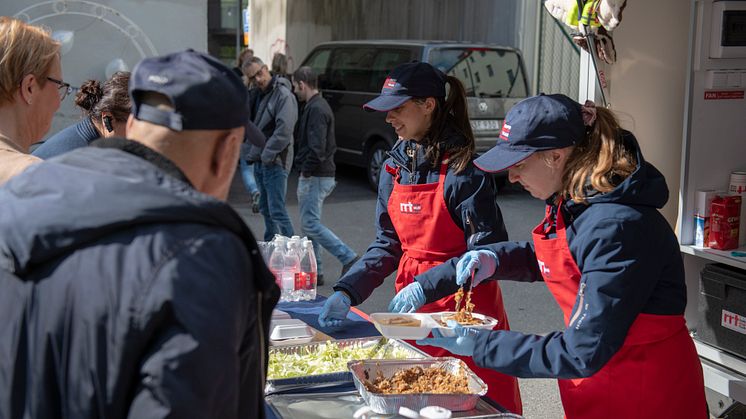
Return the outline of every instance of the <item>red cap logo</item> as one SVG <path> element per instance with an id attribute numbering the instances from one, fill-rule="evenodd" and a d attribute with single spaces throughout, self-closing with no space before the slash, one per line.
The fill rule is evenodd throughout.
<path id="1" fill-rule="evenodd" d="M 499 138 L 504 140 L 507 141 L 509 140 L 509 136 L 511 128 L 511 126 L 507 124 L 503 124 Z"/>
<path id="2" fill-rule="evenodd" d="M 387 78 L 384 82 L 383 87 L 384 91 L 386 89 L 394 89 L 396 86 L 396 79 Z"/>

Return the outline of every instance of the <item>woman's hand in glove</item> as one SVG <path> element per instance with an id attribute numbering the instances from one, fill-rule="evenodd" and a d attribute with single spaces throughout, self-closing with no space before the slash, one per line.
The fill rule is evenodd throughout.
<path id="1" fill-rule="evenodd" d="M 489 250 L 473 250 L 464 254 L 457 263 L 456 270 L 456 281 L 459 286 L 463 285 L 473 274 L 474 276 L 471 286 L 475 287 L 484 280 L 491 277 L 496 271 L 498 263 L 497 255 L 493 252 Z"/>
<path id="2" fill-rule="evenodd" d="M 389 304 L 388 309 L 390 312 L 401 313 L 410 313 L 415 311 L 426 303 L 424 292 L 422 287 L 419 283 L 415 281 L 404 288 L 398 293 L 394 297 Z"/>
<path id="3" fill-rule="evenodd" d="M 349 296 L 345 293 L 341 291 L 336 291 L 325 303 L 320 314 L 318 319 L 319 323 L 322 327 L 339 327 L 346 318 L 351 306 L 351 302 Z"/>
<path id="4" fill-rule="evenodd" d="M 446 323 L 455 330 L 456 336 L 450 337 L 444 337 L 438 329 L 432 329 L 433 338 L 428 338 L 415 341 L 419 345 L 427 345 L 439 347 L 447 350 L 456 355 L 467 356 L 473 356 L 476 343 L 476 338 L 479 334 L 479 330 L 471 328 L 465 328 L 453 320 L 450 320 Z"/>

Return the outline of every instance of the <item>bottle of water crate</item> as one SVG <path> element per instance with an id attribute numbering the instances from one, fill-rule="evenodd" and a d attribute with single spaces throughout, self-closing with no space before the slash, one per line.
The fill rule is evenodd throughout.
<path id="1" fill-rule="evenodd" d="M 300 270 L 300 262 L 299 247 L 300 241 L 297 239 L 291 239 L 287 241 L 284 253 L 284 266 L 282 272 L 282 288 L 281 301 L 298 301 L 298 296 L 296 290 L 296 275 Z"/>
<path id="2" fill-rule="evenodd" d="M 316 298 L 317 286 L 317 263 L 313 247 L 311 241 L 306 239 L 302 243 L 302 248 L 300 265 L 301 289 L 301 299 L 306 300 L 313 300 Z"/>

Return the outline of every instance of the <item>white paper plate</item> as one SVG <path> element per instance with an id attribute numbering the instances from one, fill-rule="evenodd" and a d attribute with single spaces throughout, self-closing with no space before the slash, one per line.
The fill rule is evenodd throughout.
<path id="1" fill-rule="evenodd" d="M 429 314 L 425 313 L 372 313 L 369 317 L 375 326 L 382 335 L 388 338 L 395 339 L 406 339 L 413 340 L 422 339 L 428 336 L 430 332 L 437 324 Z M 419 326 L 412 326 L 389 324 L 392 319 L 396 319 L 415 320 L 420 322 Z"/>
<path id="2" fill-rule="evenodd" d="M 472 316 L 481 320 L 482 320 L 482 324 L 478 325 L 466 325 L 463 327 L 468 327 L 476 329 L 483 329 L 492 330 L 498 323 L 499 321 L 489 316 L 477 313 L 473 313 Z M 436 324 L 435 328 L 437 328 L 443 336 L 449 337 L 456 336 L 453 328 L 442 326 L 437 322 L 440 320 L 441 316 L 454 314 L 454 312 L 440 312 L 438 313 L 430 313 L 431 317 Z"/>

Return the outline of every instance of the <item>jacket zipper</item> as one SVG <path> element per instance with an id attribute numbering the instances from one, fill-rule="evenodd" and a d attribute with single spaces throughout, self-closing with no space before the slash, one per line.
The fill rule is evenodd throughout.
<path id="1" fill-rule="evenodd" d="M 586 286 L 586 282 L 585 284 L 584 282 L 580 284 L 579 293 L 579 297 L 580 297 L 577 310 L 572 316 L 569 323 L 568 327 L 572 325 L 578 318 L 580 314 L 583 310 L 584 300 L 584 290 Z"/>
<path id="2" fill-rule="evenodd" d="M 469 226 L 470 234 L 469 238 L 467 240 L 467 247 L 472 250 L 475 246 L 474 245 L 469 243 L 473 240 L 477 240 L 474 237 L 476 233 L 475 228 L 475 226 L 471 219 L 471 218 L 468 214 L 466 217 L 466 224 Z"/>
<path id="3" fill-rule="evenodd" d="M 258 291 L 257 306 L 258 307 L 257 312 L 257 327 L 259 336 L 260 350 L 260 375 L 261 381 L 260 386 L 260 390 L 263 394 L 266 383 L 265 366 L 266 365 L 265 358 L 265 342 L 264 338 L 265 334 L 263 329 L 262 304 L 262 292 Z"/>

